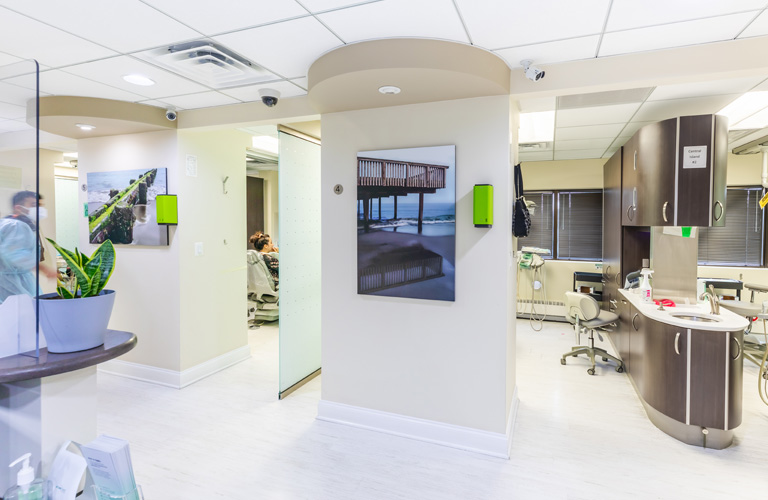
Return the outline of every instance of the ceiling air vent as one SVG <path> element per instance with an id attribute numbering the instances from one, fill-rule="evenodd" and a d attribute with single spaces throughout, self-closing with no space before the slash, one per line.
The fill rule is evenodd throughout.
<path id="1" fill-rule="evenodd" d="M 518 152 L 536 152 L 552 150 L 553 142 L 533 142 L 531 143 L 518 143 Z"/>
<path id="2" fill-rule="evenodd" d="M 279 77 L 220 44 L 202 40 L 189 42 L 151 50 L 136 54 L 139 58 L 197 82 L 216 89 L 238 86 L 280 79 Z"/>

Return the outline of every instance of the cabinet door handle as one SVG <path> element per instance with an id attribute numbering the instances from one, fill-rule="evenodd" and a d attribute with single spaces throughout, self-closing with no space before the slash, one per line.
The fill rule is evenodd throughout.
<path id="1" fill-rule="evenodd" d="M 622 304 L 626 305 L 628 302 L 626 300 L 622 299 Z"/>
<path id="2" fill-rule="evenodd" d="M 675 338 L 675 340 L 674 345 L 676 354 L 680 355 L 679 346 L 679 340 L 681 333 L 679 332 L 677 332 Z"/>
<path id="3" fill-rule="evenodd" d="M 714 218 L 715 222 L 717 222 L 721 219 L 724 214 L 724 209 L 723 205 L 720 201 L 716 201 L 714 208 L 714 214 L 715 212 Z M 720 208 L 720 216 L 716 215 L 718 204 Z"/>
<path id="4" fill-rule="evenodd" d="M 610 302 L 613 306 L 617 306 L 618 303 L 617 300 L 611 299 Z"/>
<path id="5" fill-rule="evenodd" d="M 637 171 L 637 150 L 634 151 L 633 160 L 633 170 Z"/>
<path id="6" fill-rule="evenodd" d="M 617 272 L 615 275 L 615 281 L 617 285 L 617 286 L 621 287 L 622 286 L 621 281 L 621 277 L 620 273 Z"/>
<path id="7" fill-rule="evenodd" d="M 636 313 L 632 318 L 631 322 L 633 327 L 635 331 L 638 331 L 638 329 L 635 323 L 636 318 L 638 317 L 638 313 Z"/>
<path id="8" fill-rule="evenodd" d="M 669 204 L 669 202 L 668 201 L 663 204 L 662 213 L 664 222 L 668 222 L 667 212 L 667 208 Z"/>
<path id="9" fill-rule="evenodd" d="M 632 205 L 628 206 L 628 207 L 626 212 L 628 220 L 631 221 L 633 220 L 634 212 L 635 207 Z M 630 213 L 631 211 L 631 215 Z"/>
<path id="10" fill-rule="evenodd" d="M 731 359 L 736 360 L 741 356 L 741 354 L 742 350 L 741 345 L 736 337 L 731 337 L 732 342 L 733 341 L 736 341 L 736 345 L 738 349 L 738 351 L 736 355 Z"/>

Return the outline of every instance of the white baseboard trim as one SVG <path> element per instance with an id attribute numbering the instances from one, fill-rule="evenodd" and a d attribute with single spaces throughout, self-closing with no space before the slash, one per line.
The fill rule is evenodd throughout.
<path id="1" fill-rule="evenodd" d="M 250 358 L 250 346 L 244 346 L 180 372 L 121 360 L 111 360 L 99 365 L 99 372 L 106 373 L 123 377 L 178 389 L 181 389 L 211 375 Z"/>
<path id="2" fill-rule="evenodd" d="M 486 431 L 428 420 L 322 400 L 319 402 L 317 420 L 342 424 L 374 431 L 460 449 L 497 457 L 508 459 L 511 440 L 511 431 L 517 410 L 517 394 L 516 389 L 506 434 Z"/>

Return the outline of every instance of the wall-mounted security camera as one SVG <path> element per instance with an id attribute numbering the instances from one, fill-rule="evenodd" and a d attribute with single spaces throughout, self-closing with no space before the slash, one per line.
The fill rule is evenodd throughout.
<path id="1" fill-rule="evenodd" d="M 278 102 L 280 96 L 280 92 L 276 90 L 267 88 L 263 88 L 258 90 L 262 101 L 266 106 L 270 107 L 274 107 Z"/>
<path id="2" fill-rule="evenodd" d="M 532 67 L 533 60 L 523 60 L 519 63 L 523 66 L 524 73 L 527 78 L 532 81 L 538 81 L 544 78 L 545 74 L 545 71 L 533 66 Z"/>
<path id="3" fill-rule="evenodd" d="M 175 121 L 177 118 L 177 114 L 175 110 L 173 109 L 167 109 L 165 114 L 166 118 L 170 121 Z"/>

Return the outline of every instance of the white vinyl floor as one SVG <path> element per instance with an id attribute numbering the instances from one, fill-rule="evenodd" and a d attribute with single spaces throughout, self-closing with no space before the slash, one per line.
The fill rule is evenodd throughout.
<path id="1" fill-rule="evenodd" d="M 652 426 L 625 375 L 605 366 L 589 377 L 586 359 L 560 366 L 559 356 L 573 345 L 574 335 L 567 324 L 546 323 L 543 332 L 533 332 L 526 320 L 517 324 L 517 374 L 520 405 L 514 432 L 511 460 L 503 460 L 426 443 L 315 420 L 321 380 L 317 378 L 282 402 L 277 400 L 277 328 L 266 326 L 248 332 L 254 357 L 180 391 L 99 373 L 99 432 L 129 439 L 137 481 L 143 486 L 146 500 L 205 500 L 209 499 L 260 500 L 326 499 L 341 500 L 412 499 L 416 500 L 475 499 L 733 499 L 764 498 L 768 488 L 768 406 L 763 405 L 757 394 L 757 367 L 745 362 L 743 423 L 736 431 L 736 443 L 726 450 L 715 451 L 684 445 Z"/>

